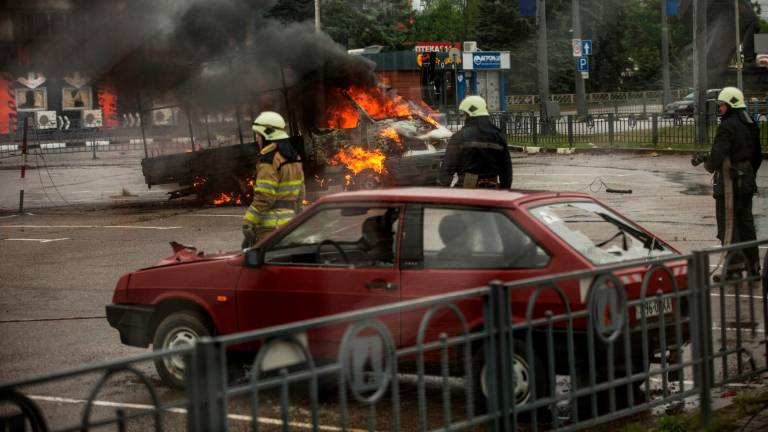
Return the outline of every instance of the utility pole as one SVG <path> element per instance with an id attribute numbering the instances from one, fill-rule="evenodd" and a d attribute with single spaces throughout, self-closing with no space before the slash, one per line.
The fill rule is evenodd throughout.
<path id="1" fill-rule="evenodd" d="M 734 0 L 735 31 L 736 45 L 736 58 L 737 82 L 737 86 L 742 92 L 744 91 L 743 84 L 743 78 L 742 71 L 743 67 L 740 34 L 740 27 L 739 4 L 739 0 Z"/>
<path id="2" fill-rule="evenodd" d="M 701 147 L 706 146 L 708 139 L 708 131 L 706 105 L 707 81 L 707 51 L 706 47 L 707 25 L 707 2 L 704 0 L 693 0 L 693 18 L 694 56 L 693 60 L 694 70 L 694 99 L 696 122 L 696 144 Z"/>
<path id="3" fill-rule="evenodd" d="M 548 62 L 547 37 L 546 8 L 546 0 L 538 0 L 537 11 L 537 24 L 538 36 L 537 55 L 538 81 L 540 105 L 540 120 L 542 128 L 542 132 L 549 132 L 549 116 L 547 108 L 547 102 L 549 99 L 549 85 Z"/>
<path id="4" fill-rule="evenodd" d="M 315 18 L 315 31 L 319 33 L 321 30 L 320 9 L 320 0 L 314 0 Z"/>
<path id="5" fill-rule="evenodd" d="M 576 67 L 575 72 L 575 88 L 576 94 L 577 116 L 584 117 L 588 114 L 585 91 L 585 82 L 580 71 Z M 573 38 L 581 40 L 580 2 L 580 0 L 572 0 Z"/>
<path id="6" fill-rule="evenodd" d="M 668 13 L 668 0 L 661 0 L 662 10 L 662 26 L 661 30 L 662 44 L 662 48 L 661 52 L 662 58 L 662 72 L 663 84 L 662 105 L 665 106 L 671 102 L 671 88 L 670 81 L 669 58 L 669 36 Z"/>

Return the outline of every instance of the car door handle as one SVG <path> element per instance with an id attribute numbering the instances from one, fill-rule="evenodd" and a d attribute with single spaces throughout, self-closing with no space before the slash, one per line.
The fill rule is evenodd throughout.
<path id="1" fill-rule="evenodd" d="M 390 282 L 381 279 L 377 279 L 367 283 L 366 286 L 368 289 L 387 290 L 394 290 L 398 289 L 398 284 Z"/>

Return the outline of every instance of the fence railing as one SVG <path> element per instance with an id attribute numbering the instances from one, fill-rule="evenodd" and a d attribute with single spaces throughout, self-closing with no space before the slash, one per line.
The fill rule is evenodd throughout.
<path id="1" fill-rule="evenodd" d="M 541 147 L 565 147 L 650 148 L 667 148 L 690 149 L 699 148 L 696 143 L 696 118 L 679 115 L 666 116 L 658 114 L 646 114 L 638 113 L 623 115 L 609 114 L 592 114 L 583 118 L 572 115 L 567 115 L 545 119 L 532 112 L 506 112 L 504 113 L 491 113 L 491 121 L 505 133 L 510 145 Z M 453 112 L 446 115 L 446 126 L 452 130 L 459 130 L 464 124 L 464 114 Z M 768 117 L 762 115 L 757 118 L 762 135 L 760 140 L 764 152 L 768 152 Z M 709 116 L 707 145 L 700 150 L 708 149 L 716 134 L 718 121 L 717 116 Z"/>
<path id="2" fill-rule="evenodd" d="M 246 422 L 252 430 L 272 429 L 349 430 L 471 430 L 481 425 L 497 431 L 517 430 L 518 424 L 529 423 L 531 429 L 580 430 L 652 409 L 698 398 L 703 429 L 711 422 L 711 389 L 725 383 L 752 379 L 768 371 L 766 336 L 766 287 L 760 288 L 759 276 L 738 269 L 748 252 L 768 243 L 763 241 L 509 283 L 493 282 L 489 286 L 351 312 L 232 335 L 201 339 L 195 346 L 155 352 L 45 376 L 0 383 L 0 424 L 27 422 L 37 431 L 59 422 L 55 404 L 63 399 L 42 394 L 46 388 L 63 389 L 65 380 L 94 383 L 81 400 L 83 409 L 74 425 L 55 428 L 59 431 L 80 431 L 111 425 L 122 431 L 132 424 L 144 430 L 165 428 L 195 431 L 224 431 L 235 422 Z M 184 360 L 185 392 L 160 394 L 148 369 L 150 362 Z M 126 376 L 147 389 L 146 403 L 110 401 L 96 399 L 102 392 L 119 397 L 119 391 L 105 391 L 109 383 Z M 712 283 L 710 262 L 720 264 L 722 283 Z M 236 361 L 232 352 L 256 350 L 256 354 Z"/>
<path id="3" fill-rule="evenodd" d="M 661 112 L 663 108 L 663 91 L 641 91 L 637 92 L 588 93 L 584 96 L 590 113 L 608 113 L 641 112 L 645 113 L 656 112 Z M 521 106 L 538 105 L 540 100 L 539 95 L 507 95 L 506 100 L 506 105 L 512 109 Z M 563 109 L 575 109 L 577 101 L 575 94 L 554 94 L 549 96 L 549 100 L 559 103 Z M 671 101 L 680 100 L 686 93 L 679 89 L 670 91 Z"/>

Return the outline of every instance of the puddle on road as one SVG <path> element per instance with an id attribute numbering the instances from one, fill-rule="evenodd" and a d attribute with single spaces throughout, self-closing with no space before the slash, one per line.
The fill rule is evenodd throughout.
<path id="1" fill-rule="evenodd" d="M 663 173 L 667 180 L 680 185 L 685 189 L 679 192 L 685 195 L 694 195 L 696 196 L 709 195 L 713 192 L 710 184 L 704 184 L 692 181 L 687 173 L 676 172 Z"/>

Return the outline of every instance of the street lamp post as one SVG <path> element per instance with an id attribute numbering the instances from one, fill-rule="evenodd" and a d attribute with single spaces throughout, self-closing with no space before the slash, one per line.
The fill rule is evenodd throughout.
<path id="1" fill-rule="evenodd" d="M 737 87 L 743 91 L 743 84 L 742 67 L 743 69 L 742 56 L 740 34 L 740 28 L 739 5 L 739 0 L 734 0 L 735 31 L 736 45 L 736 59 L 737 81 Z"/>
<path id="2" fill-rule="evenodd" d="M 315 31 L 320 33 L 321 29 L 320 10 L 320 0 L 314 0 L 315 20 Z"/>

